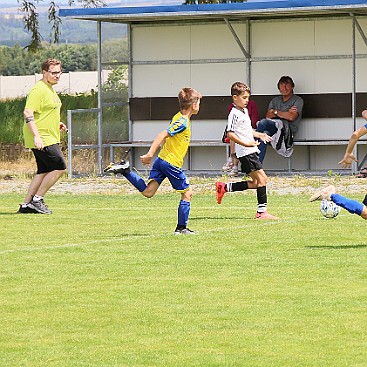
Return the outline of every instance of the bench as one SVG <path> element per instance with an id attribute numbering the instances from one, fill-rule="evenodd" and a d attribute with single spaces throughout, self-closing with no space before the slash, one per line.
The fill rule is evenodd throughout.
<path id="1" fill-rule="evenodd" d="M 311 156 L 310 147 L 313 146 L 338 146 L 342 145 L 347 146 L 349 142 L 349 140 L 336 139 L 334 140 L 329 139 L 311 140 L 299 140 L 295 139 L 294 142 L 294 146 L 307 146 L 308 150 L 308 167 L 310 170 L 311 164 Z M 367 155 L 365 155 L 363 159 L 357 164 L 357 170 L 359 170 L 363 167 L 367 160 Z M 359 140 L 357 144 L 357 148 L 358 146 L 359 145 L 367 145 L 367 140 Z M 288 163 L 288 170 L 291 171 L 292 169 L 291 161 L 291 157 L 290 156 Z"/>
<path id="2" fill-rule="evenodd" d="M 132 148 L 148 148 L 152 145 L 152 141 L 147 141 L 140 140 L 136 141 L 130 141 L 115 143 L 108 143 L 109 148 L 110 162 L 114 161 L 115 155 L 115 148 L 123 148 L 127 149 Z M 228 144 L 223 143 L 221 140 L 192 140 L 189 145 L 189 148 L 192 147 L 228 147 Z M 188 161 L 188 170 L 190 170 L 192 166 L 191 156 L 190 154 L 190 148 L 187 153 Z"/>
<path id="3" fill-rule="evenodd" d="M 294 146 L 306 146 L 308 149 L 308 169 L 311 169 L 311 155 L 310 146 L 338 146 L 343 145 L 347 147 L 349 140 L 330 140 L 325 139 L 315 140 L 302 140 L 294 139 Z M 114 161 L 115 157 L 115 148 L 123 148 L 127 149 L 132 148 L 148 148 L 152 145 L 152 141 L 147 141 L 139 140 L 137 141 L 129 141 L 116 143 L 112 143 L 104 144 L 104 148 L 105 147 L 109 148 L 110 161 Z M 190 147 L 226 147 L 228 150 L 228 144 L 223 143 L 221 140 L 192 140 L 190 143 Z M 357 170 L 359 170 L 363 167 L 367 160 L 367 155 L 357 164 Z M 288 172 L 292 172 L 292 157 L 288 157 Z M 190 148 L 188 154 L 188 171 L 192 166 L 190 154 Z M 367 145 L 367 140 L 361 140 L 357 143 L 360 144 Z"/>

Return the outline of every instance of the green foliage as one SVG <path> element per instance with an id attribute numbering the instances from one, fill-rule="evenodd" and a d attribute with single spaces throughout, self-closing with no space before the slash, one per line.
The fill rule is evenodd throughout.
<path id="1" fill-rule="evenodd" d="M 26 97 L 9 100 L 0 100 L 0 116 L 3 116 L 0 120 L 0 128 L 1 132 L 0 137 L 0 143 L 7 144 L 23 144 L 23 135 L 22 131 L 24 122 L 23 113 Z M 61 113 L 61 120 L 66 122 L 67 118 L 66 113 L 67 109 L 93 108 L 97 106 L 97 94 L 89 94 L 69 95 L 59 94 L 63 105 Z"/>
<path id="2" fill-rule="evenodd" d="M 23 125 L 23 113 L 25 102 L 25 97 L 11 100 L 6 100 L 0 101 L 0 132 L 1 130 L 0 139 L 0 143 L 11 143 L 18 144 L 23 141 L 23 135 L 22 131 Z"/>
<path id="3" fill-rule="evenodd" d="M 32 75 L 36 73 L 41 73 L 41 65 L 43 61 L 50 57 L 59 59 L 62 62 L 63 72 L 82 71 L 93 71 L 97 70 L 97 46 L 94 44 L 83 44 L 85 45 L 72 44 L 68 45 L 64 44 L 59 46 L 55 45 L 46 45 L 36 53 L 30 52 L 18 45 L 12 47 L 0 46 L 0 75 L 8 76 L 13 75 Z M 125 38 L 121 40 L 108 40 L 103 42 L 102 47 L 102 51 L 104 59 L 110 61 L 120 61 L 127 60 L 127 43 Z"/>
<path id="4" fill-rule="evenodd" d="M 48 58 L 58 58 L 62 62 L 63 70 L 64 72 L 75 71 L 92 71 L 97 69 L 97 51 L 95 45 L 72 45 L 50 46 L 44 48 L 35 53 L 31 53 L 17 45 L 13 47 L 8 47 L 4 46 L 0 47 L 0 74 L 5 76 L 14 75 L 31 75 L 37 73 L 41 73 L 41 64 Z"/>
<path id="5" fill-rule="evenodd" d="M 119 101 L 128 101 L 128 86 L 127 88 L 128 74 L 127 76 L 128 71 L 127 67 L 122 65 L 116 67 L 109 73 L 107 81 L 103 84 L 102 88 L 103 96 L 104 101 L 112 101 L 110 100 Z"/>
<path id="6" fill-rule="evenodd" d="M 197 367 L 221 366 L 232 367 L 270 367 L 298 366 L 311 367 L 364 366 L 367 360 L 366 337 L 367 322 L 365 307 L 367 302 L 366 283 L 367 247 L 363 236 L 356 236 L 365 223 L 359 218 L 343 211 L 334 221 L 321 217 L 316 203 L 310 204 L 304 195 L 268 195 L 270 211 L 283 219 L 274 222 L 253 220 L 256 198 L 252 193 L 227 195 L 222 205 L 216 205 L 214 194 L 196 194 L 192 202 L 189 226 L 199 233 L 194 236 L 174 236 L 179 195 L 159 192 L 152 200 L 128 192 L 126 180 L 119 180 L 119 195 L 108 191 L 110 182 L 106 177 L 97 181 L 63 180 L 47 197 L 46 202 L 54 212 L 51 216 L 14 214 L 22 194 L 2 194 L 0 230 L 2 236 L 0 318 L 3 336 L 0 341 L 0 358 L 3 367 L 25 366 L 34 367 L 104 366 Z M 98 190 L 95 195 L 71 195 L 67 188 L 73 186 L 82 187 L 95 183 Z"/>

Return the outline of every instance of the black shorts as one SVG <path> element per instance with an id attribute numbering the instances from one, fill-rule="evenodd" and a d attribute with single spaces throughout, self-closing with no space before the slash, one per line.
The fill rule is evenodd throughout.
<path id="1" fill-rule="evenodd" d="M 244 156 L 238 158 L 241 163 L 241 171 L 247 174 L 248 174 L 253 171 L 261 170 L 263 167 L 261 161 L 259 160 L 259 156 L 257 153 L 254 153 Z"/>
<path id="2" fill-rule="evenodd" d="M 66 170 L 66 164 L 60 148 L 58 144 L 55 144 L 45 147 L 41 150 L 35 149 L 31 149 L 35 157 L 37 165 L 37 174 L 47 173 L 56 170 Z"/>

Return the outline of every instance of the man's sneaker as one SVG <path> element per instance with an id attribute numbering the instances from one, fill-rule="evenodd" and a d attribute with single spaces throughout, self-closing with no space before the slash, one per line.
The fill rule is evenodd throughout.
<path id="1" fill-rule="evenodd" d="M 232 161 L 228 161 L 223 165 L 222 170 L 226 172 L 232 171 L 231 170 L 233 166 L 233 162 Z"/>
<path id="2" fill-rule="evenodd" d="M 130 170 L 129 165 L 130 167 L 129 161 L 122 160 L 122 161 L 118 163 L 115 163 L 111 162 L 105 169 L 104 167 L 104 172 L 108 173 L 112 173 L 116 174 L 120 173 L 124 175 L 130 172 Z"/>
<path id="3" fill-rule="evenodd" d="M 265 220 L 278 220 L 279 218 L 275 216 L 272 215 L 266 211 L 264 212 L 260 212 L 262 213 L 257 212 L 256 215 L 256 219 Z"/>
<path id="4" fill-rule="evenodd" d="M 320 190 L 319 190 L 309 198 L 309 202 L 312 202 L 318 200 L 326 200 L 330 201 L 332 199 L 330 198 L 332 194 L 336 193 L 336 190 L 334 186 L 333 185 L 329 185 Z"/>
<path id="5" fill-rule="evenodd" d="M 39 212 L 37 210 L 30 207 L 29 208 L 29 204 L 28 204 L 25 206 L 20 205 L 19 210 L 18 208 L 17 214 L 38 214 Z"/>
<path id="6" fill-rule="evenodd" d="M 216 195 L 217 203 L 220 204 L 221 204 L 223 196 L 227 192 L 226 187 L 225 189 L 226 184 L 222 182 L 216 182 Z"/>
<path id="7" fill-rule="evenodd" d="M 188 228 L 180 229 L 176 229 L 174 233 L 176 235 L 192 235 L 196 233 Z"/>
<path id="8" fill-rule="evenodd" d="M 228 176 L 231 177 L 237 177 L 238 175 L 238 168 L 233 168 L 228 172 Z"/>
<path id="9" fill-rule="evenodd" d="M 29 208 L 36 210 L 38 213 L 43 214 L 52 214 L 52 211 L 48 209 L 47 205 L 44 203 L 43 199 L 37 201 L 33 200 L 28 204 Z"/>

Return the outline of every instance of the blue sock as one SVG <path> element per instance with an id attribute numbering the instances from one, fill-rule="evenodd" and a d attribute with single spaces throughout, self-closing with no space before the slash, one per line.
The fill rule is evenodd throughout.
<path id="1" fill-rule="evenodd" d="M 130 172 L 123 176 L 127 177 L 126 178 L 133 186 L 139 190 L 139 192 L 143 192 L 146 188 L 147 186 L 144 180 L 134 171 L 130 171 Z"/>
<path id="2" fill-rule="evenodd" d="M 190 210 L 190 202 L 182 200 L 181 200 L 178 207 L 178 224 L 181 228 L 182 225 L 185 229 L 186 228 L 188 221 Z"/>
<path id="3" fill-rule="evenodd" d="M 341 207 L 345 209 L 349 212 L 353 214 L 356 214 L 361 215 L 364 205 L 354 200 L 346 198 L 343 196 L 339 194 L 332 194 L 331 196 L 331 200 L 336 204 Z"/>

